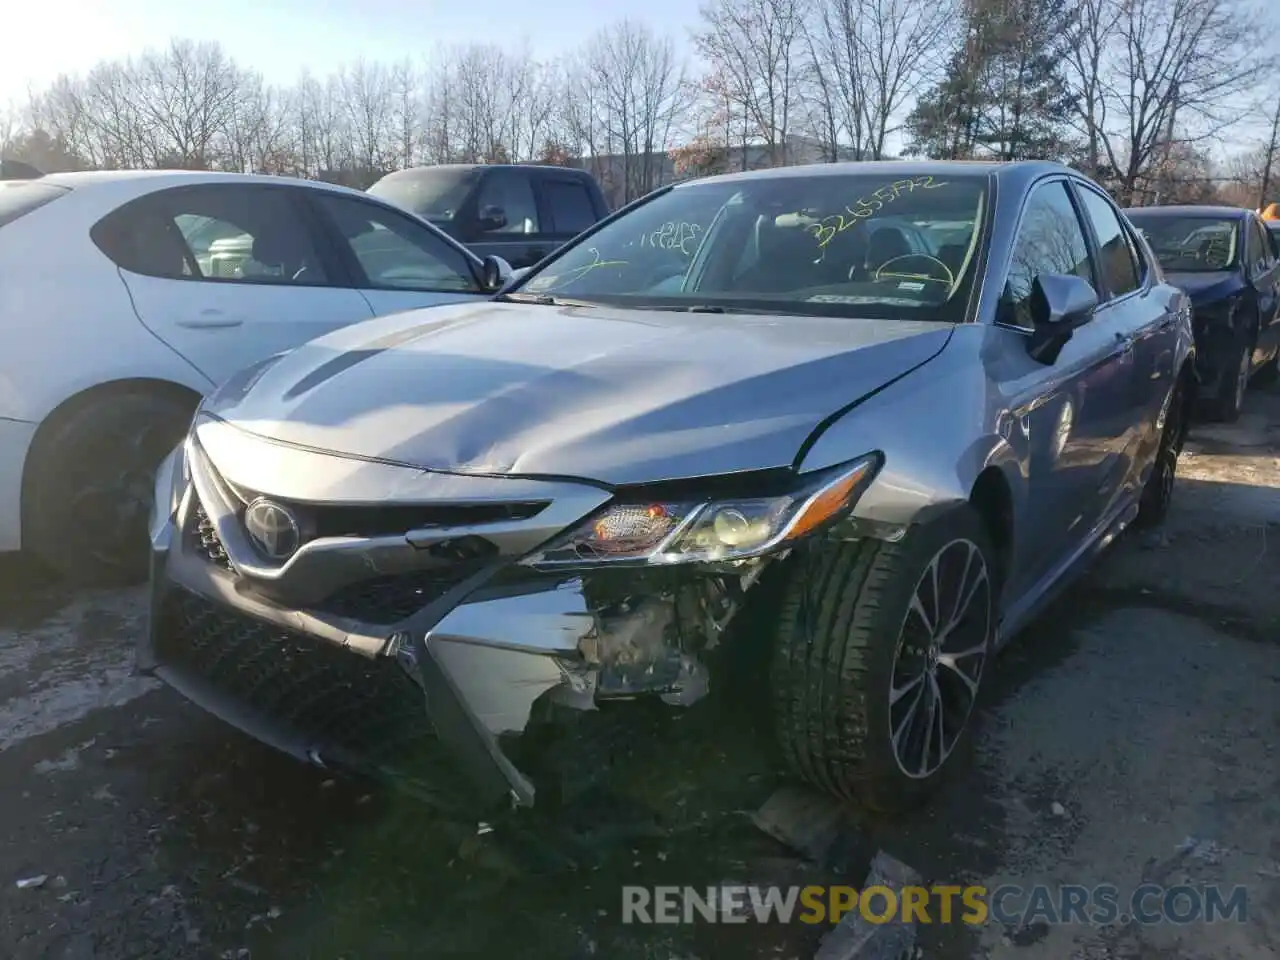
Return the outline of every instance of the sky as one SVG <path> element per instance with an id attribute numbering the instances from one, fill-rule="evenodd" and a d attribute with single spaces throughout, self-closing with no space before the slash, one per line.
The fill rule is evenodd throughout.
<path id="1" fill-rule="evenodd" d="M 241 65 L 258 70 L 272 83 L 292 83 L 305 66 L 320 75 L 359 57 L 388 61 L 424 57 L 438 46 L 478 42 L 515 46 L 526 40 L 539 58 L 552 58 L 581 44 L 602 26 L 628 17 L 669 33 L 687 49 L 687 31 L 697 18 L 697 4 L 686 0 L 535 0 L 463 0 L 184 0 L 58 0 L 49 20 L 28 20 L 37 29 L 14 29 L 15 18 L 4 18 L 5 28 L 0 31 L 0 106 L 25 103 L 29 86 L 42 87 L 61 73 L 83 73 L 99 61 L 136 54 L 146 47 L 162 47 L 173 37 L 218 41 Z"/>

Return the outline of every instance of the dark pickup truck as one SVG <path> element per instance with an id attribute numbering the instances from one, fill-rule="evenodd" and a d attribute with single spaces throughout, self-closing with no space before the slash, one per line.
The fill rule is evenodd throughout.
<path id="1" fill-rule="evenodd" d="M 609 207 L 597 182 L 585 171 L 554 166 L 457 164 L 411 168 L 386 175 L 371 186 L 368 193 L 425 218 L 481 256 L 497 255 L 517 269 L 530 266 L 607 215 Z"/>

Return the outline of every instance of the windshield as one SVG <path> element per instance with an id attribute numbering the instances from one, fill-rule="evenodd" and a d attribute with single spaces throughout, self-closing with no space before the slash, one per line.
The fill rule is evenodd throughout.
<path id="1" fill-rule="evenodd" d="M 673 189 L 617 219 L 527 277 L 515 293 L 656 308 L 707 308 L 765 310 L 776 313 L 847 315 L 877 318 L 963 321 L 987 207 L 989 177 L 985 174 L 898 176 L 860 172 L 852 175 L 783 175 L 731 181 L 694 183 Z"/>
<path id="2" fill-rule="evenodd" d="M 1129 220 L 1143 233 L 1164 270 L 1171 272 L 1216 272 L 1232 269 L 1237 261 L 1238 232 L 1237 221 L 1230 219 L 1195 216 L 1144 215 L 1138 211 L 1128 211 Z"/>
<path id="3" fill-rule="evenodd" d="M 472 168 L 441 167 L 416 169 L 389 174 L 371 186 L 367 192 L 372 195 L 426 219 L 439 222 L 451 221 L 465 200 L 476 177 L 476 171 Z"/>

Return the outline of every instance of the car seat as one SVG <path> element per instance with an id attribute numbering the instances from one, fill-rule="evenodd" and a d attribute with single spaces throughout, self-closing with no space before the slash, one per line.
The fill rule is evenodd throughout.
<path id="1" fill-rule="evenodd" d="M 306 276 L 311 265 L 309 261 L 311 252 L 307 243 L 296 231 L 268 227 L 254 238 L 251 255 L 254 261 L 262 266 L 279 268 L 283 277 L 292 280 L 313 279 Z"/>
<path id="2" fill-rule="evenodd" d="M 874 231 L 869 237 L 864 262 L 867 275 L 874 276 L 875 272 L 885 264 L 896 258 L 913 254 L 913 249 L 901 231 L 894 227 L 882 227 Z"/>
<path id="3" fill-rule="evenodd" d="M 821 250 L 821 260 L 818 267 L 819 283 L 823 285 L 832 285 L 845 283 L 856 277 L 865 264 L 868 248 L 868 235 L 864 224 L 857 224 L 849 229 L 835 234 Z"/>
<path id="4" fill-rule="evenodd" d="M 821 284 L 814 268 L 820 254 L 812 234 L 801 229 L 774 226 L 768 218 L 762 218 L 756 229 L 757 259 L 743 271 L 739 278 L 751 290 L 758 292 L 783 292 L 810 287 Z"/>
<path id="5" fill-rule="evenodd" d="M 952 272 L 953 276 L 958 276 L 964 261 L 967 250 L 967 245 L 959 244 L 947 244 L 939 247 L 937 259 L 941 262 Z"/>

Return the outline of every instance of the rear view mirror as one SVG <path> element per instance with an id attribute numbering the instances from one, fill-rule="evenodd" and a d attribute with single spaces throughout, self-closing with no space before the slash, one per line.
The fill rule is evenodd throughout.
<path id="1" fill-rule="evenodd" d="M 1099 302 L 1097 293 L 1089 282 L 1077 276 L 1049 274 L 1035 278 L 1030 297 L 1030 308 L 1033 330 L 1028 347 L 1029 354 L 1038 361 L 1047 364 L 1055 362 L 1058 355 L 1075 330 L 1092 319 Z"/>

